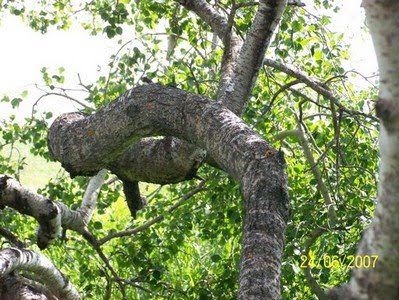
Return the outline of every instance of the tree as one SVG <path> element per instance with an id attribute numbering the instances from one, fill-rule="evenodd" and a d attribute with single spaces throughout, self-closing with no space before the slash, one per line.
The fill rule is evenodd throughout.
<path id="1" fill-rule="evenodd" d="M 22 127 L 12 119 L 2 121 L 3 144 L 32 143 L 35 155 L 60 162 L 73 180 L 63 177 L 34 193 L 24 187 L 15 179 L 23 165 L 2 158 L 0 184 L 0 203 L 5 210 L 0 233 L 13 247 L 0 251 L 3 297 L 16 298 L 18 293 L 42 299 L 116 298 L 135 299 L 160 297 L 233 299 L 237 290 L 239 299 L 270 299 L 304 297 L 350 299 L 397 298 L 398 287 L 395 264 L 398 260 L 395 245 L 397 230 L 395 215 L 396 175 L 396 106 L 394 99 L 396 84 L 396 2 L 388 0 L 363 0 L 376 48 L 380 72 L 380 91 L 377 112 L 382 122 L 380 147 L 381 161 L 378 204 L 375 216 L 355 255 L 356 246 L 362 231 L 372 218 L 376 188 L 375 174 L 378 151 L 373 147 L 378 125 L 366 100 L 376 94 L 375 86 L 358 91 L 347 77 L 352 73 L 341 66 L 347 54 L 342 35 L 335 35 L 327 29 L 328 16 L 314 17 L 297 1 L 262 0 L 258 2 L 182 0 L 178 1 L 92 1 L 77 8 L 69 1 L 45 2 L 32 9 L 19 3 L 9 2 L 3 8 L 28 20 L 31 27 L 44 33 L 52 25 L 66 30 L 74 16 L 91 18 L 82 25 L 94 34 L 102 32 L 112 39 L 133 26 L 143 47 L 123 45 L 111 59 L 109 74 L 90 86 L 79 79 L 79 85 L 89 94 L 84 102 L 69 95 L 71 90 L 63 87 L 63 69 L 53 76 L 45 67 L 41 72 L 49 90 L 40 98 L 56 94 L 82 105 L 82 111 L 59 116 L 50 126 L 34 112 Z M 18 214 L 31 216 L 38 222 L 37 245 L 46 255 L 42 254 L 28 241 L 18 239 L 32 233 L 32 224 Z M 147 200 L 141 195 L 139 181 L 169 186 L 166 191 L 154 190 Z M 158 29 L 167 27 L 168 46 L 161 48 Z M 334 3 L 315 1 L 315 6 L 337 11 Z M 66 253 L 68 258 L 63 271 L 70 276 L 71 282 L 58 270 Z M 17 107 L 21 99 L 4 96 L 3 100 Z M 193 197 L 200 201 L 197 207 L 182 205 Z M 116 175 L 105 183 L 107 170 Z M 289 66 L 288 62 L 294 62 L 303 72 Z M 328 290 L 349 280 L 347 285 Z M 355 267 L 349 282 L 350 266 Z M 163 50 L 167 60 L 160 59 Z M 181 198 L 172 204 L 171 198 Z M 126 199 L 127 207 L 119 199 Z"/>

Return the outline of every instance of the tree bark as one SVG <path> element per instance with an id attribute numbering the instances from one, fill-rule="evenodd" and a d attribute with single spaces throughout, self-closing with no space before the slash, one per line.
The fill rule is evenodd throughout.
<path id="1" fill-rule="evenodd" d="M 174 136 L 187 141 L 200 148 L 205 149 L 212 159 L 240 183 L 245 199 L 245 217 L 243 235 L 243 243 L 240 267 L 240 282 L 239 299 L 280 299 L 280 290 L 281 260 L 284 242 L 284 232 L 288 215 L 288 206 L 287 183 L 284 160 L 281 153 L 274 149 L 231 112 L 219 104 L 210 102 L 204 97 L 179 90 L 155 84 L 150 84 L 132 89 L 106 107 L 94 114 L 89 116 L 77 113 L 64 114 L 55 120 L 49 131 L 49 148 L 54 157 L 72 174 L 86 170 L 99 171 L 130 145 L 142 138 L 153 135 Z"/>
<path id="2" fill-rule="evenodd" d="M 33 284 L 24 282 L 21 277 L 14 274 L 9 274 L 0 279 L 0 299 L 5 300 L 58 300 L 53 296 L 45 288 L 41 289 L 36 288 L 38 284 Z"/>
<path id="3" fill-rule="evenodd" d="M 7 206 L 12 208 L 23 214 L 34 217 L 38 222 L 40 226 L 37 235 L 37 243 L 39 248 L 43 249 L 47 247 L 51 241 L 58 237 L 61 231 L 61 226 L 66 229 L 70 229 L 81 233 L 84 232 L 92 216 L 95 207 L 99 192 L 107 170 L 101 170 L 98 174 L 91 179 L 86 190 L 83 198 L 81 207 L 75 211 L 70 209 L 63 203 L 54 201 L 36 193 L 24 187 L 16 180 L 6 175 L 0 174 L 0 208 Z"/>
<path id="4" fill-rule="evenodd" d="M 253 22 L 242 47 L 236 63 L 231 81 L 227 85 L 225 91 L 220 100 L 231 110 L 236 114 L 241 115 L 245 109 L 254 84 L 258 76 L 259 70 L 262 66 L 265 54 L 275 30 L 280 21 L 282 15 L 285 9 L 287 2 L 286 0 L 259 0 L 258 9 L 255 15 Z"/>
<path id="5" fill-rule="evenodd" d="M 362 256 L 379 255 L 374 268 L 354 268 L 350 283 L 337 291 L 332 291 L 332 299 L 399 299 L 399 270 L 397 266 L 399 259 L 399 249 L 398 245 L 399 237 L 399 203 L 398 199 L 399 191 L 399 60 L 398 56 L 399 50 L 399 2 L 391 0 L 362 0 L 366 11 L 366 20 L 370 30 L 376 52 L 380 76 L 379 97 L 377 104 L 377 115 L 381 121 L 379 143 L 381 160 L 380 161 L 378 192 L 378 200 L 373 221 L 365 233 L 359 246 L 357 255 Z"/>
<path id="6" fill-rule="evenodd" d="M 21 270 L 33 272 L 37 277 L 39 282 L 43 283 L 57 298 L 68 300 L 77 300 L 82 299 L 74 287 L 64 275 L 44 256 L 29 250 L 13 248 L 9 248 L 0 251 L 0 276 L 4 278 L 12 272 L 16 270 Z M 23 289 L 17 289 L 18 293 L 23 291 Z"/>

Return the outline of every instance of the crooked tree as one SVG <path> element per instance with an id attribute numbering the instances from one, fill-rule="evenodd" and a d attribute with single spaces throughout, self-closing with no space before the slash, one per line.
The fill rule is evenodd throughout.
<path id="1" fill-rule="evenodd" d="M 359 235 L 373 216 L 374 178 L 377 154 L 372 145 L 376 135 L 377 118 L 364 102 L 377 91 L 374 86 L 358 93 L 346 77 L 349 73 L 341 65 L 342 56 L 346 55 L 339 38 L 327 30 L 328 17 L 317 18 L 308 12 L 299 1 L 262 0 L 258 2 L 182 0 L 178 1 L 92 1 L 76 9 L 69 1 L 49 3 L 30 9 L 10 1 L 2 8 L 30 20 L 30 26 L 43 32 L 53 25 L 66 29 L 71 17 L 82 12 L 91 14 L 93 21 L 82 24 L 94 34 L 101 31 L 113 39 L 129 26 L 141 33 L 142 49 L 135 46 L 121 56 L 125 43 L 112 59 L 108 76 L 91 85 L 84 84 L 79 76 L 79 84 L 89 94 L 84 101 L 69 96 L 66 88 L 57 86 L 63 82 L 62 74 L 50 76 L 43 68 L 43 77 L 49 89 L 43 96 L 58 95 L 82 105 L 82 111 L 59 115 L 49 127 L 33 113 L 22 128 L 12 120 L 3 122 L 3 142 L 32 142 L 36 147 L 36 154 L 59 162 L 79 186 L 61 180 L 58 189 L 52 183 L 37 193 L 30 191 L 10 175 L 17 173 L 9 160 L 2 168 L 10 174 L 0 176 L 1 208 L 6 208 L 4 222 L 15 218 L 15 212 L 33 217 L 39 224 L 36 241 L 40 249 L 56 247 L 68 250 L 100 259 L 100 267 L 93 267 L 106 284 L 106 291 L 94 288 L 95 272 L 84 275 L 84 263 L 74 277 L 86 284 L 84 292 L 56 268 L 62 259 L 27 249 L 30 243 L 3 224 L 0 233 L 13 248 L 3 247 L 0 256 L 2 297 L 47 299 L 114 298 L 232 298 L 237 293 L 239 299 L 275 299 L 302 296 L 341 299 L 398 299 L 398 278 L 395 266 L 398 261 L 396 212 L 397 206 L 397 109 L 396 105 L 398 36 L 398 3 L 386 0 L 363 0 L 379 63 L 380 81 L 377 115 L 381 120 L 380 151 L 381 159 L 377 206 L 373 221 L 363 237 L 357 251 L 358 257 L 379 256 L 375 266 L 354 268 L 351 277 L 345 261 L 338 259 L 338 267 L 311 265 L 317 256 L 354 255 Z M 208 243 L 207 250 L 219 249 L 221 254 L 211 256 L 211 266 L 221 272 L 216 285 L 212 273 L 204 275 L 190 287 L 176 283 L 176 269 L 168 260 L 180 248 L 194 250 L 190 244 L 212 224 L 214 233 L 203 239 L 231 243 L 228 249 Z M 105 207 L 96 212 L 97 201 L 107 175 L 107 170 L 115 176 L 105 186 L 115 184 L 102 199 L 115 204 L 122 190 L 129 216 L 122 230 L 105 230 L 107 212 Z M 180 195 L 180 200 L 165 207 L 167 193 L 159 194 L 150 203 L 141 195 L 139 181 L 163 186 L 180 183 L 177 188 L 170 187 L 169 194 Z M 161 54 L 156 32 L 167 23 L 168 44 L 164 51 L 167 60 L 157 59 Z M 214 201 L 199 207 L 199 217 L 184 202 L 204 194 L 203 199 Z M 175 236 L 181 220 L 187 238 Z M 169 215 L 184 210 L 180 217 L 160 223 Z M 81 205 L 72 207 L 64 197 L 75 203 L 78 196 L 82 197 Z M 242 232 L 241 247 L 237 248 L 236 232 Z M 289 61 L 298 63 L 305 72 L 288 65 Z M 221 181 L 229 187 L 225 192 L 217 189 Z M 231 221 L 228 225 L 217 223 L 219 217 Z M 334 8 L 334 4 L 324 3 L 325 10 Z M 83 276 L 93 277 L 88 285 Z M 12 99 L 11 104 L 17 107 L 19 100 Z M 355 148 L 365 143 L 358 154 Z M 60 237 L 66 243 L 56 245 Z M 230 192 L 235 197 L 224 199 Z M 236 204 L 242 198 L 243 206 Z"/>

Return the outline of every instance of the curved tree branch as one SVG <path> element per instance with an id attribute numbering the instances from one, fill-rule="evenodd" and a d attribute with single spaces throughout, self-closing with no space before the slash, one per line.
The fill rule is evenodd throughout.
<path id="1" fill-rule="evenodd" d="M 161 139 L 153 138 L 143 138 L 138 142 L 131 145 L 119 156 L 105 167 L 119 177 L 131 181 L 140 181 L 158 184 L 165 184 L 176 183 L 193 178 L 197 170 L 206 157 L 206 152 L 174 137 L 166 137 Z"/>
<path id="2" fill-rule="evenodd" d="M 61 209 L 52 201 L 42 196 L 36 194 L 27 189 L 23 188 L 18 181 L 6 175 L 0 175 L 0 207 L 8 206 L 13 208 L 23 214 L 34 217 L 40 224 L 37 236 L 37 243 L 40 249 L 46 248 L 50 241 L 56 238 L 61 231 Z"/>
<path id="3" fill-rule="evenodd" d="M 53 293 L 50 292 L 45 286 L 38 282 L 29 279 L 24 276 L 19 276 L 15 271 L 0 278 L 0 299 L 24 299 L 47 300 L 57 300 Z"/>
<path id="4" fill-rule="evenodd" d="M 9 248 L 0 251 L 0 276 L 5 276 L 16 270 L 21 270 L 33 272 L 41 283 L 45 284 L 46 287 L 60 299 L 71 300 L 77 300 L 82 298 L 71 283 L 45 256 L 26 249 Z"/>
<path id="5" fill-rule="evenodd" d="M 240 268 L 240 282 L 239 299 L 246 299 L 257 296 L 276 300 L 280 294 L 279 279 L 281 272 L 281 260 L 288 209 L 287 183 L 284 160 L 281 154 L 264 141 L 235 115 L 217 103 L 211 102 L 204 97 L 173 88 L 154 84 L 150 84 L 132 89 L 106 107 L 89 117 L 79 113 L 65 114 L 56 119 L 49 130 L 49 148 L 54 157 L 71 173 L 77 173 L 83 170 L 95 172 L 101 169 L 131 144 L 146 136 L 155 135 L 175 136 L 206 150 L 212 159 L 239 182 L 244 194 L 246 211 L 243 236 L 243 245 Z"/>
<path id="6" fill-rule="evenodd" d="M 82 233 L 87 227 L 92 217 L 96 204 L 100 190 L 104 182 L 104 179 L 107 172 L 104 168 L 96 175 L 91 178 L 85 191 L 82 202 L 81 207 L 75 211 L 70 209 L 60 202 L 56 202 L 57 205 L 61 207 L 61 213 L 62 217 L 61 222 L 64 228 L 73 230 L 77 232 Z"/>
<path id="7" fill-rule="evenodd" d="M 205 0 L 175 0 L 187 9 L 197 14 L 203 21 L 209 25 L 222 41 L 224 40 L 226 30 L 227 26 L 227 22 L 225 18 L 217 12 L 215 8 Z"/>
<path id="8" fill-rule="evenodd" d="M 234 74 L 235 65 L 242 45 L 242 41 L 238 35 L 234 32 L 233 27 L 235 12 L 238 7 L 233 3 L 229 18 L 227 19 L 208 3 L 204 0 L 178 0 L 179 3 L 185 7 L 185 8 L 194 12 L 206 23 L 210 26 L 223 43 L 224 47 L 224 52 L 221 64 L 221 75 L 217 94 L 217 98 L 220 99 L 225 93 L 226 89 Z"/>

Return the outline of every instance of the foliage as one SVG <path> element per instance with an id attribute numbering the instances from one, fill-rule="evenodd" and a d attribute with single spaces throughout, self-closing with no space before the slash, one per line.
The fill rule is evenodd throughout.
<path id="1" fill-rule="evenodd" d="M 290 7 L 284 15 L 279 31 L 268 51 L 268 56 L 284 63 L 293 64 L 308 75 L 317 79 L 337 95 L 342 107 L 305 86 L 294 87 L 308 98 L 292 90 L 279 90 L 294 78 L 266 66 L 261 71 L 243 120 L 270 142 L 277 133 L 302 127 L 329 193 L 336 204 L 339 224 L 331 228 L 323 198 L 299 140 L 296 136 L 274 141 L 276 147 L 284 151 L 288 169 L 292 214 L 287 231 L 282 281 L 284 299 L 316 299 L 305 279 L 301 256 L 306 254 L 306 242 L 317 228 L 327 229 L 308 248 L 318 258 L 335 255 L 341 258 L 353 254 L 361 233 L 372 217 L 376 192 L 376 173 L 378 156 L 375 144 L 377 136 L 375 120 L 357 113 L 370 114 L 371 99 L 375 98 L 376 90 L 373 85 L 360 89 L 353 83 L 363 79 L 343 67 L 343 63 L 349 56 L 345 36 L 329 31 L 330 14 L 338 9 L 332 1 L 315 1 L 315 7 L 324 13 L 316 17 L 299 7 Z M 93 35 L 105 34 L 121 47 L 109 60 L 109 74 L 90 84 L 79 82 L 87 91 L 85 112 L 101 108 L 146 77 L 151 80 L 215 98 L 223 49 L 213 44 L 210 27 L 171 0 L 147 1 L 124 1 L 96 0 L 81 3 L 77 6 L 68 0 L 51 0 L 28 5 L 21 1 L 3 3 L 3 11 L 22 17 L 32 29 L 45 33 L 51 27 L 66 30 L 76 21 Z M 102 248 L 120 277 L 138 283 L 142 288 L 130 286 L 127 291 L 128 299 L 152 299 L 161 295 L 173 299 L 234 299 L 237 285 L 243 206 L 240 192 L 236 183 L 224 173 L 207 166 L 200 169 L 199 176 L 206 179 L 206 191 L 197 195 L 163 221 L 135 236 L 112 240 Z M 116 182 L 103 187 L 96 213 L 89 229 L 100 238 L 110 231 L 133 227 L 155 217 L 196 185 L 193 181 L 163 187 L 159 192 L 155 186 L 142 183 L 141 188 L 151 201 L 139 214 L 136 220 L 131 219 L 125 204 L 120 183 Z M 112 277 L 95 251 L 78 235 L 68 231 L 66 239 L 59 241 L 44 251 L 81 291 L 84 298 L 101 299 Z M 41 115 L 35 112 L 21 125 L 13 117 L 1 120 L 0 133 L 1 141 L 0 172 L 19 177 L 30 160 L 38 156 L 51 161 L 47 148 L 46 132 L 52 112 Z M 49 170 L 50 180 L 37 192 L 76 208 L 83 194 L 87 178 L 79 177 L 72 179 L 55 168 Z M 0 225 L 18 234 L 35 251 L 35 224 L 29 219 L 7 209 L 1 213 Z M 310 273 L 323 288 L 332 287 L 348 280 L 350 270 L 343 265 L 336 268 L 314 267 Z M 43 80 L 49 91 L 65 91 L 63 69 L 52 72 L 50 66 L 42 68 Z M 239 10 L 235 26 L 238 34 L 246 34 L 256 8 L 248 7 Z M 122 31 L 135 28 L 135 35 L 132 41 L 119 40 Z M 177 36 L 174 53 L 168 53 L 166 43 L 167 36 Z M 30 154 L 15 158 L 11 153 L 21 146 L 30 148 Z M 2 99 L 16 109 L 24 97 L 11 99 L 6 96 Z M 112 299 L 119 299 L 121 295 L 118 286 L 113 284 Z M 221 10 L 229 8 L 232 1 L 221 1 Z"/>

